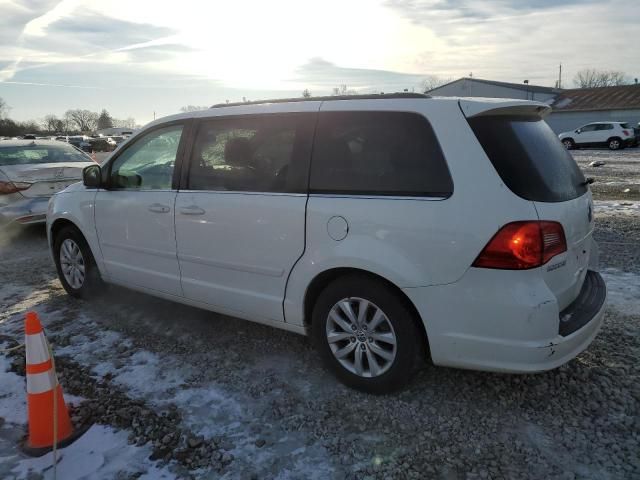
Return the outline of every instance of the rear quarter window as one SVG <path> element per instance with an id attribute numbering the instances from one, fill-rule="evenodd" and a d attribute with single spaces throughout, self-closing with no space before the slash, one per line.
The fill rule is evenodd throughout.
<path id="1" fill-rule="evenodd" d="M 431 126 L 425 117 L 414 113 L 394 112 L 320 112 L 311 165 L 310 192 L 322 193 L 400 196 L 423 196 L 446 197 L 452 194 L 453 184 L 443 154 Z"/>
<path id="2" fill-rule="evenodd" d="M 508 188 L 524 199 L 541 202 L 559 202 L 574 199 L 587 192 L 584 175 L 569 152 L 565 148 L 545 121 L 536 116 L 516 116 L 497 115 L 493 116 L 480 116 L 467 119 L 482 147 L 499 175 Z"/>

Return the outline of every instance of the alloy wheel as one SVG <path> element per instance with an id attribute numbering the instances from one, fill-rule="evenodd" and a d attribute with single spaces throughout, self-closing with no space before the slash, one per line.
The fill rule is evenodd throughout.
<path id="1" fill-rule="evenodd" d="M 361 377 L 372 378 L 384 374 L 391 366 L 395 360 L 397 348 L 397 338 L 392 325 L 385 313 L 377 306 L 366 299 L 355 297 L 339 300 L 330 310 L 326 324 L 326 338 L 333 355 L 346 370 Z"/>
<path id="2" fill-rule="evenodd" d="M 83 255 L 78 245 L 74 240 L 67 238 L 62 243 L 60 247 L 60 266 L 64 277 L 68 284 L 74 289 L 79 289 L 83 286 L 85 278 L 85 263 Z"/>

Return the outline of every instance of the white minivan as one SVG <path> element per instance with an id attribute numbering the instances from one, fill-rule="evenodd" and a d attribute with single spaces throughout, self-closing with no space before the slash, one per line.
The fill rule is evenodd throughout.
<path id="1" fill-rule="evenodd" d="M 578 166 L 543 119 L 550 109 L 544 104 L 522 100 L 434 98 L 414 93 L 303 99 L 224 105 L 156 120 L 139 131 L 103 165 L 85 168 L 83 181 L 55 195 L 48 206 L 47 233 L 60 280 L 70 296 L 87 297 L 100 291 L 104 281 L 172 300 L 311 336 L 325 364 L 347 385 L 376 394 L 405 386 L 422 357 L 429 356 L 436 365 L 504 372 L 534 372 L 555 368 L 576 356 L 592 342 L 602 322 L 607 288 L 596 270 L 597 248 L 592 238 L 594 226 L 591 192 Z"/>

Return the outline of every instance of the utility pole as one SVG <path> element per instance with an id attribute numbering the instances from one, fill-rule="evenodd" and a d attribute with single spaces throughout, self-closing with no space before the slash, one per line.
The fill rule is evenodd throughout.
<path id="1" fill-rule="evenodd" d="M 558 88 L 561 89 L 562 87 L 562 65 L 560 62 L 559 67 L 559 71 L 558 84 Z"/>
<path id="2" fill-rule="evenodd" d="M 156 117 L 156 113 L 154 110 L 153 114 L 153 118 L 155 121 Z"/>

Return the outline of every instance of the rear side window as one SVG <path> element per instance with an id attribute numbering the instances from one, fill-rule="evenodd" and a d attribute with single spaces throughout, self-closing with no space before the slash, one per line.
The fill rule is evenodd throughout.
<path id="1" fill-rule="evenodd" d="M 564 147 L 544 120 L 537 117 L 495 115 L 497 116 L 480 116 L 469 119 L 469 123 L 484 150 L 503 181 L 515 194 L 527 200 L 543 202 L 557 202 L 571 200 L 584 194 L 587 190 L 584 176 L 573 158 Z"/>
<path id="2" fill-rule="evenodd" d="M 444 157 L 431 126 L 423 116 L 412 113 L 390 112 L 321 112 L 317 127 L 311 168 L 310 191 L 318 193 L 356 194 L 411 196 L 448 196 L 452 193 L 453 185 Z"/>
<path id="3" fill-rule="evenodd" d="M 620 126 L 624 129 L 629 129 L 630 127 L 631 126 L 627 123 L 621 123 Z"/>
<path id="4" fill-rule="evenodd" d="M 233 117 L 223 117 L 201 122 L 192 153 L 187 187 L 192 190 L 271 192 L 305 192 L 308 178 L 308 168 L 315 114 L 302 113 L 253 115 Z"/>
<path id="5" fill-rule="evenodd" d="M 600 131 L 601 130 L 611 130 L 614 128 L 612 124 L 598 124 L 596 130 Z"/>
<path id="6" fill-rule="evenodd" d="M 0 144 L 0 166 L 31 164 L 60 163 L 63 162 L 90 162 L 91 160 L 88 156 L 70 145 L 61 143 L 60 145 L 29 145 L 4 147 Z"/>

